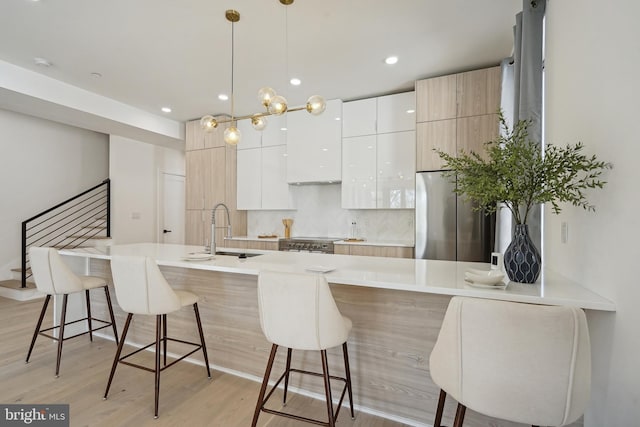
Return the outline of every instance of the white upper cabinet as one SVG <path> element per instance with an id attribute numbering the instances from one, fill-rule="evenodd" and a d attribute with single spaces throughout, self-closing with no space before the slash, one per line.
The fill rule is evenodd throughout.
<path id="1" fill-rule="evenodd" d="M 238 151 L 239 150 L 254 148 L 258 148 L 261 147 L 262 132 L 254 130 L 252 126 L 250 120 L 238 120 L 237 123 L 237 127 L 241 134 L 241 138 L 237 146 Z"/>
<path id="2" fill-rule="evenodd" d="M 393 132 L 377 135 L 376 163 L 377 167 L 377 208 L 386 209 L 406 209 L 415 207 L 415 158 L 416 146 L 415 131 Z"/>
<path id="3" fill-rule="evenodd" d="M 416 118 L 415 109 L 415 91 L 379 97 L 377 99 L 377 134 L 393 132 L 398 132 L 415 130 Z"/>
<path id="4" fill-rule="evenodd" d="M 279 146 L 262 147 L 262 178 L 261 182 L 262 186 L 261 208 L 270 210 L 289 209 L 293 209 L 293 201 L 286 175 L 287 168 L 286 165 L 287 154 L 285 145 L 277 145 Z"/>
<path id="5" fill-rule="evenodd" d="M 415 91 L 345 103 L 343 107 L 343 156 L 342 207 L 348 209 L 409 209 L 414 207 L 415 187 Z"/>
<path id="6" fill-rule="evenodd" d="M 237 150 L 237 210 L 262 210 L 267 209 L 272 210 L 293 209 L 293 203 L 289 187 L 286 178 L 286 145 L 241 150 Z"/>
<path id="7" fill-rule="evenodd" d="M 287 113 L 287 179 L 289 183 L 341 182 L 342 158 L 342 127 L 341 123 L 342 111 L 342 100 L 332 100 L 327 102 L 326 110 L 320 115 L 314 116 L 304 110 Z"/>
<path id="8" fill-rule="evenodd" d="M 343 139 L 343 165 L 341 194 L 342 200 L 342 208 L 349 209 L 357 209 L 376 208 L 376 186 L 377 182 L 376 161 L 376 135 L 366 136 L 352 137 Z"/>
<path id="9" fill-rule="evenodd" d="M 252 210 L 261 209 L 261 188 L 262 148 L 255 148 L 251 149 L 237 150 L 237 209 L 242 210 Z"/>
<path id="10" fill-rule="evenodd" d="M 287 115 L 279 116 L 274 115 L 266 117 L 267 125 L 262 132 L 262 146 L 264 147 L 282 145 L 286 145 L 286 141 L 287 133 L 286 129 L 287 121 Z"/>
<path id="11" fill-rule="evenodd" d="M 343 138 L 376 134 L 376 123 L 377 105 L 376 98 L 370 98 L 361 100 L 348 102 L 343 104 L 342 125 L 342 134 Z"/>

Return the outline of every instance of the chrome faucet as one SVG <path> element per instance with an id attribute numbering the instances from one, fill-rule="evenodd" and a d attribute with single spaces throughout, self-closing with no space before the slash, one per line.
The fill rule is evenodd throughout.
<path id="1" fill-rule="evenodd" d="M 211 234 L 210 239 L 209 254 L 215 255 L 216 251 L 215 232 L 216 228 L 226 228 L 227 232 L 226 237 L 231 237 L 232 231 L 231 227 L 230 214 L 228 207 L 223 203 L 218 203 L 213 207 L 211 215 L 211 228 L 210 232 Z M 228 226 L 224 227 L 216 227 L 215 218 L 215 214 L 216 210 L 221 207 L 226 211 L 227 221 Z"/>

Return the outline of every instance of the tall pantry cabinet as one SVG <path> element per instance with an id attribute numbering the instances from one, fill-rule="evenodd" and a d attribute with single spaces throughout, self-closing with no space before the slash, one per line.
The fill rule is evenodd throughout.
<path id="1" fill-rule="evenodd" d="M 236 158 L 237 154 L 236 147 L 225 144 L 222 136 L 227 125 L 220 125 L 211 133 L 203 132 L 198 119 L 186 123 L 185 157 L 186 161 L 186 203 L 185 226 L 185 244 L 204 245 L 209 243 L 212 208 L 219 203 L 223 203 L 229 208 L 233 235 L 246 235 L 247 225 L 246 212 L 237 210 L 236 197 Z M 216 214 L 216 224 L 221 227 L 227 226 L 226 214 L 223 209 L 217 209 Z M 225 227 L 216 230 L 216 245 L 224 246 Z"/>
<path id="2" fill-rule="evenodd" d="M 500 66 L 422 80 L 416 82 L 417 123 L 416 127 L 417 149 L 417 171 L 442 170 L 443 163 L 439 156 L 432 148 L 436 148 L 449 154 L 454 155 L 461 150 L 482 153 L 484 143 L 497 138 L 499 130 L 498 111 L 500 104 Z"/>

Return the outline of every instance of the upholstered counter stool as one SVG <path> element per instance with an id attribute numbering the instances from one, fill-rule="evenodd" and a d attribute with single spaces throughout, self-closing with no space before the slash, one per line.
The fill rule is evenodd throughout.
<path id="1" fill-rule="evenodd" d="M 258 300 L 261 327 L 268 341 L 273 343 L 255 410 L 252 426 L 256 426 L 261 411 L 315 424 L 334 427 L 346 392 L 348 392 L 352 419 L 354 415 L 352 389 L 348 354 L 346 341 L 352 326 L 351 320 L 341 315 L 335 303 L 326 279 L 320 274 L 307 274 L 268 272 L 261 272 L 258 279 Z M 284 378 L 284 393 L 283 402 L 286 406 L 287 390 L 291 372 L 323 377 L 328 421 L 325 422 L 285 412 L 265 408 L 266 403 Z M 291 357 L 294 350 L 318 350 L 321 356 L 322 374 L 291 368 Z M 342 345 L 345 373 L 344 377 L 330 376 L 326 349 Z M 287 354 L 285 371 L 266 395 L 266 391 L 278 346 L 287 347 Z M 330 379 L 345 382 L 335 414 L 333 408 Z"/>
<path id="2" fill-rule="evenodd" d="M 63 260 L 56 249 L 45 247 L 30 247 L 29 253 L 31 268 L 37 289 L 41 292 L 47 294 L 35 329 L 25 362 L 28 363 L 38 335 L 42 335 L 57 341 L 57 355 L 55 375 L 59 376 L 63 342 L 81 335 L 89 334 L 90 340 L 93 341 L 93 332 L 112 326 L 116 343 L 118 343 L 118 336 L 108 286 L 104 279 L 91 276 L 79 276 L 73 273 Z M 68 295 L 85 291 L 87 317 L 66 323 Z M 92 317 L 89 290 L 103 288 L 105 293 L 107 305 L 110 316 L 110 322 Z M 51 296 L 63 296 L 60 321 L 58 325 L 50 328 L 41 329 L 43 321 Z M 65 327 L 69 325 L 87 320 L 88 331 L 65 337 Z M 58 338 L 46 333 L 59 328 Z M 94 329 L 92 321 L 99 322 L 103 325 Z"/>
<path id="3" fill-rule="evenodd" d="M 438 338 L 430 357 L 430 370 L 433 381 L 441 388 L 434 427 L 440 427 L 443 409 L 447 393 L 458 402 L 454 427 L 462 427 L 466 408 L 496 418 L 538 426 L 561 426 L 572 423 L 582 415 L 588 402 L 590 389 L 590 343 L 585 314 L 580 308 L 537 305 L 475 298 L 453 297 L 448 306 Z"/>
<path id="4" fill-rule="evenodd" d="M 172 289 L 165 279 L 155 261 L 151 258 L 139 256 L 114 256 L 111 261 L 111 267 L 117 300 L 122 310 L 128 313 L 121 340 L 116 352 L 104 396 L 106 400 L 118 364 L 120 363 L 155 373 L 155 393 L 154 418 L 158 418 L 159 406 L 160 376 L 162 371 L 189 356 L 197 351 L 202 349 L 207 376 L 211 379 L 208 357 L 198 307 L 198 296 L 190 292 Z M 156 315 L 155 341 L 124 356 L 121 355 L 127 334 L 134 314 L 139 315 Z M 167 337 L 167 314 L 177 311 L 185 306 L 193 306 L 197 327 L 200 339 L 199 343 L 190 342 L 174 338 Z M 127 361 L 129 357 L 146 349 L 155 345 L 155 369 Z M 167 364 L 167 341 L 172 341 L 194 346 L 190 352 Z M 163 362 L 161 367 L 161 357 Z"/>

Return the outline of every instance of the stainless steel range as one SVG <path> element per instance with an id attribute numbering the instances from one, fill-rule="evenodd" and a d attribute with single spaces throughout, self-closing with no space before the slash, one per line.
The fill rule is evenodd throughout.
<path id="1" fill-rule="evenodd" d="M 314 237 L 294 237 L 296 238 L 284 239 L 279 239 L 279 251 L 302 252 L 321 253 L 330 254 L 334 254 L 334 242 L 342 239 L 338 238 Z"/>

